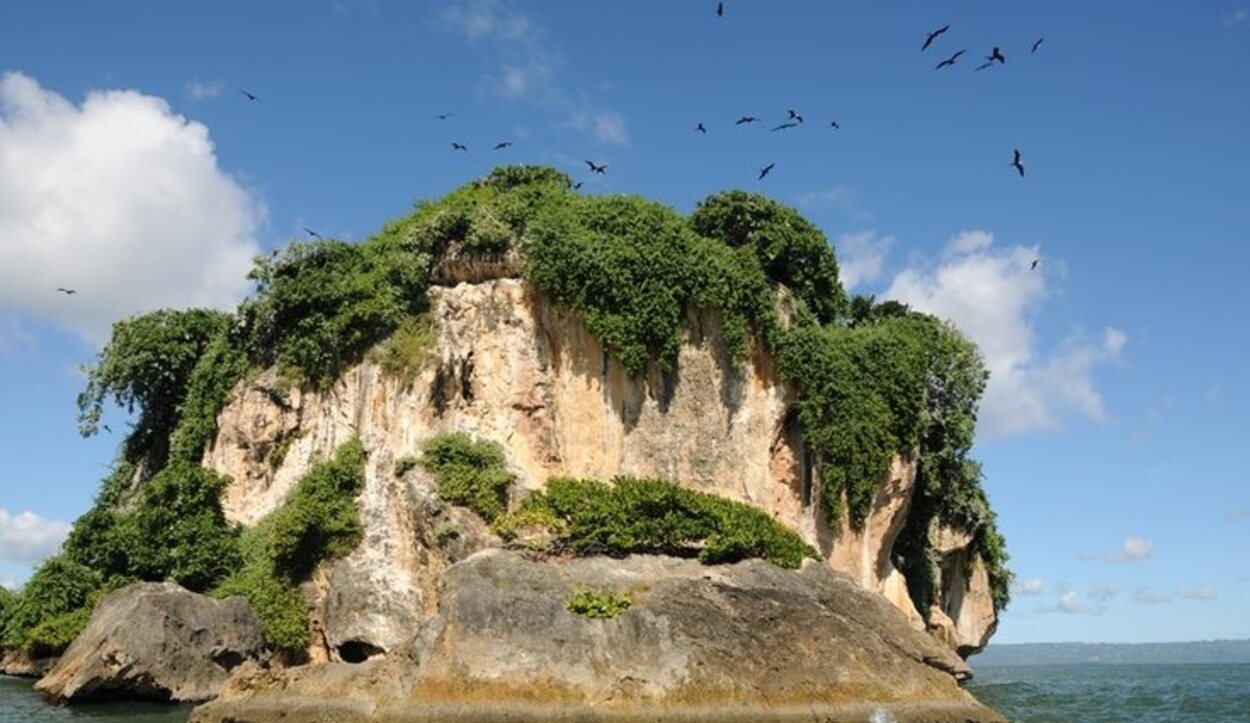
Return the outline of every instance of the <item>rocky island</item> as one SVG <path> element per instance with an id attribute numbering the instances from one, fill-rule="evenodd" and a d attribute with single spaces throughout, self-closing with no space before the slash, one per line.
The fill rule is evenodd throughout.
<path id="1" fill-rule="evenodd" d="M 0 596 L 4 672 L 42 676 L 37 688 L 58 701 L 130 697 L 201 702 L 194 721 L 710 720 L 1003 720 L 962 690 L 966 657 L 984 647 L 1007 600 L 1006 554 L 970 451 L 985 373 L 977 349 L 946 323 L 893 302 L 845 296 L 832 247 L 819 230 L 788 207 L 742 191 L 710 196 L 688 217 L 637 197 L 578 195 L 565 175 L 542 167 L 507 167 L 416 209 L 363 243 L 297 242 L 255 264 L 256 293 L 233 312 L 166 310 L 118 322 L 80 397 L 82 431 L 92 433 L 114 401 L 137 416 L 93 508 L 78 520 L 61 553 L 45 562 L 21 591 Z"/>

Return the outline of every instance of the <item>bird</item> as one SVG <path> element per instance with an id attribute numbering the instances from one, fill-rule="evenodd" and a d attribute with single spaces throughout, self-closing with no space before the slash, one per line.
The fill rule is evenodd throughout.
<path id="1" fill-rule="evenodd" d="M 791 128 L 797 127 L 798 123 L 791 122 L 787 122 L 778 125 L 770 129 L 771 132 L 774 132 Z"/>
<path id="2" fill-rule="evenodd" d="M 696 131 L 706 134 L 707 130 L 703 122 L 699 122 L 695 128 Z"/>
<path id="3" fill-rule="evenodd" d="M 307 227 L 303 227 L 303 229 L 309 236 L 315 238 L 320 239 L 323 237 L 319 233 L 312 229 Z"/>
<path id="4" fill-rule="evenodd" d="M 583 182 L 582 181 L 578 181 L 572 185 L 572 189 L 575 190 L 580 190 L 583 184 Z"/>
<path id="5" fill-rule="evenodd" d="M 1042 44 L 1044 40 L 1044 37 L 1039 37 L 1032 46 L 1030 53 L 1036 53 L 1039 48 Z"/>
<path id="6" fill-rule="evenodd" d="M 1010 165 L 1018 171 L 1022 178 L 1025 174 L 1025 169 L 1022 163 L 1020 150 L 1016 149 L 1014 152 L 1014 157 L 1012 162 Z"/>
<path id="7" fill-rule="evenodd" d="M 739 125 L 744 124 L 758 122 L 758 118 L 751 116 L 741 116 L 735 123 L 735 125 Z"/>
<path id="8" fill-rule="evenodd" d="M 724 2 L 718 2 L 716 12 L 716 17 L 724 17 Z"/>
<path id="9" fill-rule="evenodd" d="M 939 70 L 944 67 L 953 66 L 956 62 L 958 58 L 966 52 L 966 49 L 961 49 L 948 58 L 940 62 L 935 68 L 935 70 Z"/>
<path id="10" fill-rule="evenodd" d="M 70 296 L 75 294 L 78 292 L 74 289 L 70 288 L 58 287 L 56 291 L 64 294 Z"/>
<path id="11" fill-rule="evenodd" d="M 259 100 L 259 97 L 248 91 L 244 89 L 239 89 L 239 92 L 243 95 L 250 101 L 254 102 Z"/>
<path id="12" fill-rule="evenodd" d="M 830 125 L 835 129 L 840 129 L 840 127 L 839 123 L 835 120 L 831 120 Z"/>
<path id="13" fill-rule="evenodd" d="M 771 171 L 774 167 L 776 163 L 771 163 L 766 166 L 760 170 L 759 175 L 757 180 L 763 180 Z"/>
<path id="14" fill-rule="evenodd" d="M 922 52 L 927 49 L 936 38 L 949 30 L 950 25 L 946 25 L 936 30 L 928 33 L 925 41 L 921 49 Z"/>
<path id="15" fill-rule="evenodd" d="M 467 146 L 458 142 L 452 142 L 451 146 L 452 146 L 453 151 L 457 150 L 464 151 L 468 150 Z"/>
<path id="16" fill-rule="evenodd" d="M 1031 262 L 1030 269 L 1035 271 L 1040 262 L 1040 259 L 1035 259 Z"/>
<path id="17" fill-rule="evenodd" d="M 987 61 L 993 62 L 997 61 L 997 62 L 1005 64 L 1005 57 L 998 46 L 993 46 L 991 55 L 985 56 Z"/>
<path id="18" fill-rule="evenodd" d="M 591 172 L 596 173 L 602 175 L 606 175 L 607 165 L 605 164 L 597 165 L 591 161 L 587 160 L 585 162 L 590 168 Z"/>
<path id="19" fill-rule="evenodd" d="M 450 112 L 445 113 L 437 114 L 436 119 L 439 120 L 446 120 L 454 114 Z"/>
<path id="20" fill-rule="evenodd" d="M 515 144 L 510 141 L 503 141 L 496 144 L 493 148 L 495 150 L 500 150 L 505 149 Z"/>
<path id="21" fill-rule="evenodd" d="M 800 114 L 790 108 L 787 112 L 788 112 L 788 119 L 797 121 L 799 124 L 804 122 L 803 118 Z"/>
<path id="22" fill-rule="evenodd" d="M 994 65 L 994 61 L 988 61 L 978 66 L 973 70 L 980 71 L 990 67 Z"/>
<path id="23" fill-rule="evenodd" d="M 111 434 L 112 432 L 111 428 L 106 424 L 101 425 L 101 426 L 104 431 Z"/>

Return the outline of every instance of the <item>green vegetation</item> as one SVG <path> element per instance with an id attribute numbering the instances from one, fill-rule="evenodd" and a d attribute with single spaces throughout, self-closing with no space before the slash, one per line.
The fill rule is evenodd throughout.
<path id="1" fill-rule="evenodd" d="M 487 521 L 492 521 L 505 511 L 507 503 L 507 492 L 513 481 L 513 475 L 508 471 L 502 449 L 493 442 L 476 440 L 463 433 L 449 433 L 434 436 L 426 442 L 420 462 L 434 477 L 437 494 L 448 502 L 470 508 Z"/>
<path id="2" fill-rule="evenodd" d="M 400 380 L 405 389 L 411 386 L 420 370 L 429 361 L 436 336 L 434 322 L 429 314 L 425 313 L 405 320 L 388 339 L 382 343 L 379 352 L 379 361 L 384 371 Z"/>
<path id="3" fill-rule="evenodd" d="M 244 533 L 240 545 L 242 566 L 211 592 L 216 597 L 245 596 L 261 618 L 267 641 L 276 648 L 292 652 L 304 650 L 309 642 L 307 609 L 299 585 L 309 578 L 319 561 L 346 555 L 358 545 L 363 534 L 363 527 L 354 499 L 363 490 L 365 453 L 358 439 L 341 446 L 332 460 L 319 464 L 302 478 L 281 507 Z"/>
<path id="4" fill-rule="evenodd" d="M 8 614 L 5 618 L 2 639 L 6 647 L 30 647 L 34 641 L 32 634 L 40 626 L 84 608 L 92 603 L 92 595 L 103 583 L 98 573 L 69 559 L 63 554 L 48 559 L 41 564 L 14 600 L 10 601 Z"/>
<path id="5" fill-rule="evenodd" d="M 781 567 L 797 568 L 804 558 L 819 558 L 816 551 L 760 509 L 716 496 L 689 490 L 665 480 L 619 477 L 610 485 L 599 481 L 558 478 L 549 479 L 545 491 L 531 492 L 516 511 L 499 519 L 493 528 L 505 539 L 514 539 L 521 530 L 543 526 L 551 537 L 551 549 L 579 554 L 623 555 L 633 553 L 652 553 L 695 557 L 708 564 L 733 562 L 749 558 L 763 558 Z"/>
<path id="6" fill-rule="evenodd" d="M 443 520 L 436 525 L 434 532 L 436 541 L 440 544 L 445 544 L 460 537 L 461 533 L 460 527 L 453 520 Z"/>
<path id="7" fill-rule="evenodd" d="M 620 593 L 610 590 L 597 590 L 585 589 L 577 592 L 566 602 L 566 609 L 570 612 L 594 619 L 616 619 L 633 605 L 633 600 L 629 593 Z"/>

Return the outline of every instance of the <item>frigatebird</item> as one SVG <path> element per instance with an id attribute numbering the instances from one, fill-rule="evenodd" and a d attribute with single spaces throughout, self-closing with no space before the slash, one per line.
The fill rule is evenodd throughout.
<path id="1" fill-rule="evenodd" d="M 966 52 L 966 49 L 961 49 L 948 58 L 940 62 L 935 68 L 935 70 L 939 70 L 944 67 L 953 66 L 956 62 L 958 58 Z"/>
<path id="2" fill-rule="evenodd" d="M 597 165 L 591 161 L 587 160 L 585 162 L 589 167 L 592 173 L 596 173 L 602 175 L 606 175 L 607 164 Z"/>
<path id="3" fill-rule="evenodd" d="M 762 169 L 759 173 L 758 180 L 763 180 L 771 171 L 774 167 L 776 163 L 770 163 Z"/>
<path id="4" fill-rule="evenodd" d="M 1022 163 L 1020 150 L 1016 149 L 1014 152 L 1014 157 L 1012 162 L 1010 165 L 1016 169 L 1022 178 L 1025 174 L 1025 169 Z"/>
<path id="5" fill-rule="evenodd" d="M 922 52 L 927 49 L 936 38 L 949 30 L 950 25 L 946 25 L 936 30 L 928 33 L 925 41 L 921 49 Z"/>

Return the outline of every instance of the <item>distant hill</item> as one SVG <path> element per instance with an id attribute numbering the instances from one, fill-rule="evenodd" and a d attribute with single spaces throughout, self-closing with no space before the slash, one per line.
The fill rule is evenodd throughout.
<path id="1" fill-rule="evenodd" d="M 1070 643 L 992 644 L 983 652 L 968 660 L 974 669 L 979 666 L 1105 664 L 1177 664 L 1200 663 L 1250 663 L 1250 640 L 1216 640 L 1175 643 L 1118 644 L 1108 643 Z"/>

